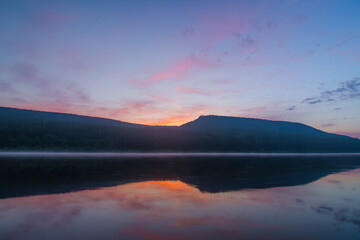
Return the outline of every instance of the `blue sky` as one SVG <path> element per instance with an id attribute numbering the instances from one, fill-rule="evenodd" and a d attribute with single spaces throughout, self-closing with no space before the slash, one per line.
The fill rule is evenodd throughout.
<path id="1" fill-rule="evenodd" d="M 4 106 L 106 117 L 131 122 L 158 125 L 178 125 L 207 114 L 238 116 L 302 122 L 326 131 L 360 137 L 360 1 L 321 0 L 305 1 L 296 0 L 278 1 L 112 1 L 33 1 L 3 0 L 0 9 L 0 104 Z"/>

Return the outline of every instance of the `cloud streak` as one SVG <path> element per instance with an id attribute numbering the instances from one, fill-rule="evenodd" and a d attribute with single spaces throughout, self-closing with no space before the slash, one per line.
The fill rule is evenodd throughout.
<path id="1" fill-rule="evenodd" d="M 74 104 L 86 104 L 90 103 L 90 99 L 88 95 L 84 93 L 84 91 L 72 83 L 66 83 L 56 78 L 53 78 L 41 72 L 37 65 L 29 63 L 16 63 L 12 68 L 12 75 L 11 79 L 13 83 L 25 86 L 29 89 L 33 89 L 37 92 L 37 100 L 32 101 L 37 104 L 47 103 L 47 104 L 51 103 L 55 106 L 63 105 L 62 109 L 67 106 Z"/>
<path id="2" fill-rule="evenodd" d="M 294 105 L 291 106 L 286 109 L 287 110 L 291 111 L 296 109 L 296 106 Z"/>
<path id="3" fill-rule="evenodd" d="M 213 65 L 199 58 L 194 56 L 191 56 L 186 59 L 185 60 L 180 62 L 169 68 L 169 69 L 162 72 L 157 73 L 153 75 L 146 80 L 147 83 L 152 83 L 167 80 L 180 80 L 188 73 L 192 70 L 202 70 L 210 68 Z"/>
<path id="4" fill-rule="evenodd" d="M 16 93 L 15 89 L 12 87 L 10 83 L 4 82 L 0 82 L 0 92 L 7 93 Z"/>
<path id="5" fill-rule="evenodd" d="M 335 125 L 331 123 L 329 123 L 321 125 L 321 127 L 331 127 Z"/>
<path id="6" fill-rule="evenodd" d="M 76 20 L 77 16 L 76 16 L 72 14 L 56 12 L 57 11 L 45 11 L 38 13 L 35 17 L 35 21 L 39 23 L 43 23 L 47 24 L 51 23 L 70 22 Z"/>
<path id="7" fill-rule="evenodd" d="M 190 94 L 208 95 L 212 95 L 212 93 L 204 89 L 198 88 L 185 88 L 177 87 L 176 90 L 181 93 Z"/>
<path id="8" fill-rule="evenodd" d="M 339 87 L 335 89 L 322 91 L 319 96 L 314 97 L 306 98 L 302 101 L 302 103 L 309 104 L 316 104 L 324 102 L 343 101 L 355 99 L 360 99 L 360 79 L 358 76 L 357 78 L 353 78 L 352 80 L 341 82 Z"/>

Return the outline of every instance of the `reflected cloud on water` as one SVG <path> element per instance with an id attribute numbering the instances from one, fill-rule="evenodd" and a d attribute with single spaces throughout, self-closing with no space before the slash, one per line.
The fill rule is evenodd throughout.
<path id="1" fill-rule="evenodd" d="M 286 159 L 257 159 L 242 161 L 242 159 L 227 159 L 220 163 L 218 158 L 214 159 L 183 159 L 179 162 L 155 159 L 130 163 L 126 160 L 115 162 L 105 160 L 101 163 L 85 160 L 86 171 L 71 182 L 57 171 L 47 170 L 38 178 L 25 174 L 16 184 L 24 184 L 26 180 L 30 180 L 32 188 L 27 191 L 13 191 L 14 195 L 23 196 L 0 199 L 0 239 L 74 239 L 121 239 L 286 239 L 356 239 L 360 237 L 360 196 L 359 192 L 360 170 L 357 165 L 359 160 L 351 158 L 345 159 L 292 159 L 291 166 Z M 61 160 L 56 163 L 66 170 L 69 165 L 73 167 L 64 172 L 71 174 L 79 162 Z M 50 178 L 45 188 L 37 182 L 51 173 L 56 177 Z M 104 172 L 91 178 L 87 177 L 95 168 Z M 64 187 L 61 194 L 48 190 L 59 186 Z M 120 176 L 114 173 L 114 169 L 121 172 Z M 44 162 L 40 161 L 38 165 L 44 167 Z"/>

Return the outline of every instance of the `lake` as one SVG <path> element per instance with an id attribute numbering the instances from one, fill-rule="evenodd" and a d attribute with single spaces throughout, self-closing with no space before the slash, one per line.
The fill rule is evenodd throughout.
<path id="1" fill-rule="evenodd" d="M 92 154 L 86 153 L 74 154 L 68 153 L 64 154 L 48 153 L 29 154 L 3 153 L 0 157 L 0 240 L 17 239 L 35 240 L 50 239 L 144 239 L 154 240 L 169 239 L 360 239 L 360 156 L 356 154 L 183 154 Z"/>

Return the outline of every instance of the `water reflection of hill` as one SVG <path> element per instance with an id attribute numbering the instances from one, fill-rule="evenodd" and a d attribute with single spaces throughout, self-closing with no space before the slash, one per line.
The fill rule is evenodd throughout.
<path id="1" fill-rule="evenodd" d="M 93 158 L 70 158 L 46 157 L 36 158 L 0 157 L 0 198 L 16 197 L 21 196 L 44 194 L 61 193 L 116 185 L 133 182 L 152 180 L 179 180 L 194 186 L 202 191 L 211 193 L 233 191 L 244 189 L 258 189 L 276 187 L 301 185 L 309 183 L 332 173 L 360 167 L 360 156 L 331 156 L 301 157 L 297 156 L 285 157 L 231 157 L 179 157 L 117 158 L 113 157 Z"/>

